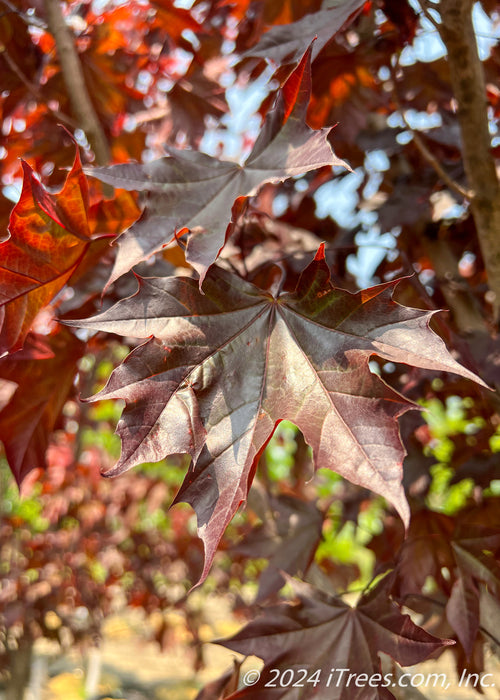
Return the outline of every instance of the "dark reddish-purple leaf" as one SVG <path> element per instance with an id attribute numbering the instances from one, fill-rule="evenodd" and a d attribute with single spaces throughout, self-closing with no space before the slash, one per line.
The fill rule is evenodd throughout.
<path id="1" fill-rule="evenodd" d="M 197 63 L 193 62 L 188 71 L 172 88 L 167 95 L 171 111 L 163 128 L 174 136 L 180 132 L 186 133 L 190 143 L 197 146 L 205 133 L 207 115 L 218 120 L 228 110 L 222 89 L 214 82 L 209 79 Z"/>
<path id="2" fill-rule="evenodd" d="M 0 359 L 0 386 L 15 386 L 15 391 L 11 393 L 9 400 L 0 412 L 0 439 L 4 445 L 7 461 L 19 485 L 32 469 L 45 467 L 45 454 L 48 444 L 49 438 L 71 389 L 77 369 L 76 364 L 84 352 L 85 345 L 66 329 L 61 329 L 47 340 L 53 355 L 48 357 L 37 358 L 38 350 L 35 343 L 31 357 L 28 348 Z"/>
<path id="3" fill-rule="evenodd" d="M 401 598 L 413 593 L 422 593 L 428 577 L 433 577 L 445 595 L 450 595 L 453 583 L 459 576 L 470 577 L 485 582 L 495 590 L 500 591 L 500 534 L 496 521 L 479 524 L 472 519 L 467 522 L 466 517 L 477 517 L 473 510 L 471 515 L 462 514 L 460 521 L 456 522 L 451 516 L 426 510 L 413 514 L 408 534 L 397 554 L 398 592 Z M 482 509 L 483 517 L 486 518 L 486 510 Z"/>
<path id="4" fill-rule="evenodd" d="M 471 577 L 464 575 L 455 580 L 452 588 L 451 595 L 446 606 L 446 615 L 449 622 L 456 634 L 465 651 L 467 658 L 471 657 L 472 652 L 479 628 L 479 614 L 480 608 L 479 593 Z"/>
<path id="5" fill-rule="evenodd" d="M 314 41 L 312 52 L 312 60 L 316 57 L 324 46 L 344 27 L 353 19 L 364 4 L 366 0 L 347 0 L 330 9 L 323 10 L 307 15 L 295 22 L 271 27 L 254 47 L 245 52 L 244 56 L 270 59 L 278 63 L 287 62 L 292 63 L 298 61 L 303 53 L 306 46 Z"/>
<path id="6" fill-rule="evenodd" d="M 227 161 L 222 161 L 200 152 L 167 148 L 167 157 L 145 164 L 122 164 L 106 168 L 94 168 L 91 174 L 114 186 L 147 192 L 148 198 L 141 218 L 120 237 L 117 258 L 110 282 L 114 280 L 137 264 L 159 250 L 177 234 L 189 229 L 186 258 L 202 277 L 218 256 L 234 223 L 233 204 L 238 197 L 251 196 L 265 183 L 278 182 L 323 166 L 347 165 L 336 157 L 327 139 L 330 129 L 312 130 L 304 121 L 311 93 L 310 48 L 280 91 L 274 109 L 268 113 L 260 134 L 251 153 L 243 165 Z"/>
<path id="7" fill-rule="evenodd" d="M 199 530 L 206 551 L 205 578 L 223 531 L 247 495 L 259 457 L 280 420 L 288 419 L 297 425 L 312 448 L 316 467 L 329 467 L 353 482 L 385 496 L 396 508 L 407 525 L 410 515 L 401 482 L 404 453 L 396 418 L 415 405 L 390 388 L 369 369 L 369 356 L 376 354 L 388 360 L 458 374 L 482 382 L 451 358 L 442 340 L 428 328 L 432 313 L 404 307 L 390 300 L 396 280 L 352 294 L 332 286 L 323 246 L 303 273 L 294 292 L 273 296 L 231 273 L 215 268 L 208 272 L 202 295 L 195 280 L 181 277 L 139 279 L 139 292 L 92 319 L 67 322 L 71 325 L 149 339 L 133 351 L 113 373 L 98 398 L 122 398 L 127 405 L 117 430 L 122 439 L 122 456 L 110 475 L 118 474 L 142 462 L 159 460 L 171 453 L 189 452 L 194 459 L 175 501 L 188 501 L 197 511 Z"/>
<path id="8" fill-rule="evenodd" d="M 251 622 L 231 639 L 218 642 L 237 652 L 262 658 L 265 663 L 259 682 L 232 695 L 231 699 L 250 698 L 300 700 L 313 697 L 318 700 L 374 700 L 394 697 L 387 688 L 392 686 L 394 676 L 382 674 L 379 653 L 386 653 L 403 666 L 419 663 L 443 647 L 454 643 L 435 637 L 413 623 L 408 615 L 402 614 L 389 595 L 386 581 L 384 578 L 378 585 L 360 598 L 355 608 L 338 598 L 330 596 L 305 584 L 292 583 L 298 592 L 298 603 L 282 604 L 265 609 L 265 615 Z M 278 682 L 271 687 L 276 675 L 270 669 L 278 669 L 281 676 L 285 669 L 292 669 L 295 683 Z M 306 676 L 298 669 L 306 669 Z M 355 674 L 348 682 L 348 674 Z"/>
<path id="9" fill-rule="evenodd" d="M 237 690 L 240 674 L 241 663 L 235 659 L 233 661 L 233 667 L 217 679 L 207 684 L 198 694 L 194 700 L 224 700 Z"/>
<path id="10" fill-rule="evenodd" d="M 11 213 L 9 225 L 10 238 L 0 244 L 0 354 L 21 348 L 30 327 L 39 310 L 51 301 L 64 286 L 79 265 L 90 243 L 90 230 L 88 218 L 88 191 L 87 182 L 82 170 L 78 152 L 76 152 L 74 163 L 63 188 L 57 195 L 51 195 L 42 186 L 27 163 L 23 163 L 24 179 L 21 197 Z"/>
<path id="11" fill-rule="evenodd" d="M 430 511 L 422 511 L 413 515 L 407 539 L 403 542 L 397 557 L 396 568 L 397 573 L 395 591 L 403 601 L 413 594 L 422 595 L 429 579 L 433 580 L 446 600 L 446 618 L 459 640 L 468 659 L 472 656 L 478 633 L 480 602 L 478 585 L 482 582 L 498 595 L 500 591 L 500 535 L 498 529 L 498 515 L 490 515 L 499 504 L 493 502 L 488 509 L 484 506 L 462 514 L 456 522 L 450 516 Z M 477 519 L 484 519 L 482 524 Z"/>
<path id="12" fill-rule="evenodd" d="M 392 552 L 388 552 L 394 559 L 388 563 L 397 567 L 396 589 L 399 597 L 403 599 L 407 596 L 415 593 L 420 595 L 424 589 L 427 578 L 430 576 L 435 578 L 439 585 L 448 586 L 447 581 L 443 577 L 443 570 L 452 570 L 454 566 L 454 559 L 450 544 L 454 529 L 454 522 L 452 518 L 444 514 L 426 510 L 413 512 L 407 537 L 403 540 L 403 532 L 398 529 L 393 533 L 395 546 Z M 451 584 L 444 590 L 449 596 Z M 381 553 L 377 547 L 376 553 L 379 557 Z"/>
<path id="13" fill-rule="evenodd" d="M 316 549 L 320 541 L 324 515 L 312 504 L 286 494 L 270 498 L 269 510 L 263 523 L 248 534 L 243 541 L 237 544 L 234 551 L 245 556 L 268 559 L 268 565 L 260 577 L 257 601 L 263 600 L 279 590 L 286 583 L 279 571 L 284 571 L 291 575 L 304 574 L 312 561 Z"/>
<path id="14" fill-rule="evenodd" d="M 452 548 L 458 568 L 465 575 L 469 575 L 490 585 L 494 591 L 500 592 L 500 561 L 492 553 L 493 546 L 498 553 L 500 542 L 500 533 L 492 533 L 486 528 L 481 528 L 474 539 L 470 538 L 460 539 L 458 537 L 451 542 Z M 489 542 L 494 543 L 490 550 Z"/>
<path id="15" fill-rule="evenodd" d="M 480 588 L 480 609 L 479 618 L 482 631 L 486 633 L 499 647 L 500 645 L 500 602 L 499 597 L 494 595 L 483 584 Z"/>

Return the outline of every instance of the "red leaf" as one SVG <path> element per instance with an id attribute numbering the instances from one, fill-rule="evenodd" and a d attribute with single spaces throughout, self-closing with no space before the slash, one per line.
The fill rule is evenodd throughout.
<path id="1" fill-rule="evenodd" d="M 427 327 L 432 313 L 400 306 L 390 299 L 396 282 L 386 283 L 354 294 L 332 287 L 322 248 L 301 276 L 295 293 L 284 293 L 275 298 L 229 272 L 214 268 L 207 275 L 202 296 L 194 279 L 180 277 L 140 279 L 139 291 L 98 316 L 68 324 L 150 339 L 134 350 L 114 372 L 98 398 L 122 398 L 128 403 L 117 429 L 123 444 L 121 459 L 109 475 L 118 474 L 141 462 L 159 460 L 171 453 L 188 452 L 195 459 L 175 500 L 189 502 L 197 511 L 200 537 L 204 540 L 206 560 L 202 578 L 206 576 L 223 531 L 247 495 L 257 461 L 280 419 L 288 419 L 297 425 L 313 450 L 316 467 L 329 467 L 356 483 L 386 496 L 407 524 L 410 514 L 401 483 L 403 451 L 396 418 L 414 405 L 369 371 L 369 356 L 376 354 L 391 361 L 455 373 L 482 382 L 452 359 L 442 341 Z"/>
<path id="2" fill-rule="evenodd" d="M 69 280 L 81 261 L 90 242 L 90 230 L 87 216 L 88 208 L 88 193 L 87 182 L 82 170 L 79 155 L 77 151 L 73 166 L 60 193 L 56 195 L 49 194 L 38 181 L 28 163 L 23 163 L 24 179 L 21 197 L 11 214 L 9 226 L 10 238 L 0 244 L 0 354 L 21 348 L 29 328 L 40 309 L 50 302 Z"/>
<path id="3" fill-rule="evenodd" d="M 83 353 L 85 345 L 66 329 L 62 329 L 47 340 L 53 356 L 37 359 L 39 352 L 35 342 L 33 356 L 26 352 L 27 346 L 21 352 L 0 359 L 0 385 L 6 382 L 16 384 L 16 391 L 11 395 L 9 403 L 0 410 L 0 439 L 4 444 L 6 454 L 9 465 L 19 485 L 31 470 L 37 468 L 45 468 L 45 454 L 50 436 L 73 384 L 73 380 L 77 370 L 76 363 Z"/>

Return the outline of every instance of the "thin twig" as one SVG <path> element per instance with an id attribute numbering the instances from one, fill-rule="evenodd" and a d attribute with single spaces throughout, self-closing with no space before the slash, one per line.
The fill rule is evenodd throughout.
<path id="1" fill-rule="evenodd" d="M 29 15 L 21 11 L 17 8 L 8 0 L 1 0 L 4 5 L 8 8 L 8 12 L 0 13 L 0 18 L 9 14 L 15 14 L 21 18 L 28 26 L 34 26 L 46 30 L 47 27 L 46 23 L 35 15 Z"/>
<path id="2" fill-rule="evenodd" d="M 436 21 L 430 12 L 428 8 L 437 9 L 433 5 L 425 0 L 420 0 L 419 3 L 421 11 L 423 15 L 439 32 L 440 30 L 440 23 Z"/>
<path id="3" fill-rule="evenodd" d="M 461 197 L 470 201 L 474 198 L 474 192 L 463 187 L 450 177 L 437 159 L 428 148 L 418 132 L 410 125 L 403 108 L 400 102 L 396 87 L 397 80 L 394 68 L 392 71 L 392 82 L 393 84 L 392 95 L 398 111 L 411 134 L 414 142 L 421 154 L 433 168 L 438 175 L 449 188 Z"/>
<path id="4" fill-rule="evenodd" d="M 403 111 L 401 113 L 402 119 L 412 135 L 415 144 L 423 156 L 434 169 L 439 176 L 448 187 L 460 196 L 472 202 L 475 193 L 471 190 L 465 189 L 450 177 L 443 168 L 439 162 L 427 147 L 423 141 L 419 133 L 414 130 L 410 125 Z"/>
<path id="5" fill-rule="evenodd" d="M 57 109 L 50 107 L 36 86 L 27 78 L 14 60 L 10 55 L 6 49 L 1 54 L 10 68 L 33 96 L 37 99 L 38 102 L 43 103 L 49 112 L 59 121 L 73 129 L 77 128 L 77 124 L 69 117 Z"/>

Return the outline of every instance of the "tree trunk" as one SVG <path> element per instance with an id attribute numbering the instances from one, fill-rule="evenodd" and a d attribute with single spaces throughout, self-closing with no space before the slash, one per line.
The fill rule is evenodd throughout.
<path id="1" fill-rule="evenodd" d="M 437 6 L 442 20 L 439 31 L 447 50 L 451 81 L 458 108 L 457 114 L 461 133 L 463 162 L 469 185 L 473 192 L 471 208 L 492 294 L 492 301 L 497 319 L 500 311 L 500 187 L 491 148 L 491 138 L 489 129 L 484 71 L 478 53 L 472 18 L 473 0 L 441 0 Z"/>

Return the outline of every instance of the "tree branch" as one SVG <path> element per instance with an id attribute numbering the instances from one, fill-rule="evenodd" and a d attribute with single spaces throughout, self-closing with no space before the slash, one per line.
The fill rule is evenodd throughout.
<path id="1" fill-rule="evenodd" d="M 438 7 L 441 17 L 439 32 L 447 50 L 452 87 L 458 104 L 458 119 L 461 131 L 464 167 L 470 186 L 474 193 L 471 208 L 493 298 L 494 311 L 497 319 L 500 311 L 500 188 L 492 154 L 488 120 L 485 79 L 482 64 L 479 57 L 472 19 L 473 0 L 441 0 Z"/>
<path id="2" fill-rule="evenodd" d="M 423 237 L 424 248 L 432 263 L 441 290 L 452 315 L 457 329 L 463 334 L 485 333 L 485 321 L 465 279 L 460 277 L 458 270 L 458 262 L 447 241 L 440 238 L 433 240 Z"/>
<path id="3" fill-rule="evenodd" d="M 35 26 L 42 29 L 46 30 L 47 28 L 46 24 L 40 19 L 34 15 L 29 15 L 23 12 L 8 0 L 1 0 L 2 4 L 8 8 L 8 11 L 4 12 L 0 14 L 0 18 L 10 13 L 15 14 L 21 18 L 28 26 Z"/>
<path id="4" fill-rule="evenodd" d="M 457 194 L 467 200 L 472 200 L 473 196 L 473 191 L 464 188 L 449 176 L 439 162 L 427 147 L 421 137 L 419 133 L 414 130 L 407 121 L 406 115 L 402 112 L 402 117 L 405 124 L 411 132 L 415 144 L 422 155 L 433 168 L 438 175 L 449 188 Z"/>
<path id="5" fill-rule="evenodd" d="M 392 74 L 392 82 L 393 84 L 392 97 L 405 125 L 411 133 L 414 142 L 423 157 L 433 168 L 438 175 L 449 188 L 457 194 L 462 197 L 469 200 L 473 199 L 473 192 L 464 188 L 449 176 L 435 156 L 429 150 L 418 132 L 412 128 L 400 103 L 396 87 L 397 83 L 396 73 L 393 69 Z"/>
<path id="6" fill-rule="evenodd" d="M 81 129 L 84 131 L 95 154 L 97 163 L 102 166 L 110 162 L 110 150 L 106 137 L 88 93 L 81 64 L 75 47 L 74 42 L 63 15 L 60 0 L 44 0 L 44 4 L 49 31 L 53 35 L 64 81 L 72 109 Z"/>
<path id="7" fill-rule="evenodd" d="M 420 0 L 420 8 L 422 13 L 429 22 L 439 31 L 440 27 L 439 22 L 438 23 L 431 13 L 430 10 L 436 11 L 436 7 L 431 3 L 430 3 L 425 0 Z"/>
<path id="8" fill-rule="evenodd" d="M 17 76 L 27 89 L 37 100 L 39 102 L 45 106 L 50 114 L 51 114 L 62 123 L 73 129 L 77 128 L 77 126 L 73 120 L 59 110 L 51 107 L 43 97 L 38 89 L 24 74 L 14 60 L 10 55 L 6 49 L 1 54 L 10 68 Z"/>

